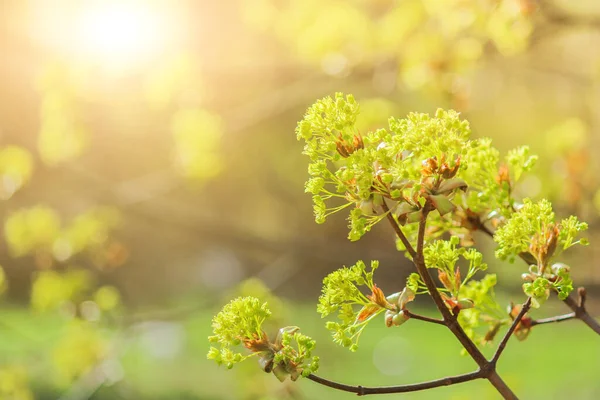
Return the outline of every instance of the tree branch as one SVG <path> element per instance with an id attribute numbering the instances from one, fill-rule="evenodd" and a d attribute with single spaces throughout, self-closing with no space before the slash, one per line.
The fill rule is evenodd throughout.
<path id="1" fill-rule="evenodd" d="M 496 364 L 501 355 L 505 348 L 508 341 L 514 332 L 516 328 L 521 321 L 524 316 L 529 310 L 531 306 L 531 302 L 532 300 L 530 296 L 522 306 L 521 310 L 512 323 L 508 330 L 499 344 L 497 349 L 490 363 Z"/>
<path id="2" fill-rule="evenodd" d="M 600 335 L 600 323 L 589 314 L 585 308 L 583 304 L 579 304 L 575 301 L 571 295 L 562 301 L 574 312 L 576 318 L 581 320 L 587 325 L 595 332 Z"/>
<path id="3" fill-rule="evenodd" d="M 433 318 L 417 314 L 414 313 L 407 309 L 403 309 L 404 313 L 410 318 L 421 320 L 427 322 L 443 325 L 445 326 L 447 324 L 442 320 Z"/>
<path id="4" fill-rule="evenodd" d="M 342 391 L 354 393 L 360 396 L 372 394 L 379 394 L 402 393 L 418 391 L 457 384 L 479 379 L 484 377 L 482 370 L 477 371 L 461 375 L 453 376 L 421 383 L 395 386 L 379 387 L 369 387 L 348 385 L 336 382 L 311 374 L 307 378 L 319 384 Z"/>
<path id="5" fill-rule="evenodd" d="M 424 247 L 427 216 L 431 210 L 427 202 L 422 209 L 423 217 L 419 224 L 416 253 L 413 257 L 413 263 L 428 289 L 429 293 L 443 317 L 444 323 L 459 341 L 467 352 L 479 366 L 482 376 L 487 379 L 505 399 L 518 399 L 512 391 L 496 372 L 494 363 L 488 361 L 477 347 L 464 331 L 458 322 L 456 316 L 451 313 L 442 298 L 426 266 L 423 251 Z M 400 228 L 396 220 L 393 217 L 388 219 L 396 233 L 401 232 Z"/>
<path id="6" fill-rule="evenodd" d="M 423 219 L 419 222 L 419 227 L 417 243 L 417 253 L 413 260 L 416 268 L 427 287 L 430 294 L 442 316 L 446 325 L 458 339 L 465 349 L 478 365 L 482 369 L 488 362 L 485 357 L 467 335 L 457 322 L 456 317 L 450 311 L 443 300 L 425 264 L 423 251 L 424 245 L 424 240 L 427 217 L 430 211 L 427 203 L 423 210 Z"/>
<path id="7" fill-rule="evenodd" d="M 531 321 L 531 326 L 534 326 L 544 324 L 566 321 L 577 318 L 575 312 L 567 314 L 546 318 L 534 320 Z"/>

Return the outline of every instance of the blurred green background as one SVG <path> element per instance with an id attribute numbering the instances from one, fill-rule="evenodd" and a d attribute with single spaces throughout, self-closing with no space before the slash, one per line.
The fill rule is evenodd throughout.
<path id="1" fill-rule="evenodd" d="M 378 281 L 385 291 L 400 291 L 412 267 L 395 249 L 392 231 L 381 225 L 357 243 L 348 242 L 345 217 L 336 214 L 323 226 L 314 223 L 310 198 L 303 193 L 307 164 L 294 133 L 295 125 L 311 102 L 337 91 L 353 93 L 361 104 L 360 127 L 363 131 L 386 125 L 388 116 L 402 116 L 411 111 L 432 112 L 439 107 L 458 109 L 471 123 L 475 137 L 490 136 L 502 151 L 525 144 L 541 157 L 537 168 L 516 190 L 518 196 L 548 197 L 561 217 L 574 214 L 590 224 L 590 246 L 569 255 L 575 284 L 588 287 L 590 313 L 600 316 L 600 250 L 594 245 L 600 236 L 600 4 L 594 0 L 302 0 L 233 0 L 229 1 L 183 0 L 6 0 L 0 1 L 0 374 L 0 399 L 344 399 L 354 395 L 332 391 L 307 380 L 282 384 L 250 363 L 228 371 L 206 360 L 211 318 L 232 295 L 280 296 L 272 307 L 282 323 L 300 325 L 305 333 L 317 339 L 322 376 L 351 384 L 386 385 L 416 382 L 470 371 L 475 367 L 444 329 L 415 321 L 400 328 L 368 327 L 356 355 L 332 344 L 315 307 L 323 275 L 359 259 L 381 259 Z M 580 322 L 536 327 L 526 342 L 511 341 L 500 363 L 500 373 L 524 399 L 600 398 L 600 339 Z M 477 244 L 488 257 L 491 272 L 498 273 L 502 303 L 521 302 L 520 277 L 523 267 L 494 261 L 492 241 L 477 236 Z M 408 395 L 404 398 L 496 399 L 490 384 L 480 381 Z M 555 300 L 533 317 L 565 313 L 570 310 Z M 425 314 L 436 315 L 426 302 L 418 305 Z"/>

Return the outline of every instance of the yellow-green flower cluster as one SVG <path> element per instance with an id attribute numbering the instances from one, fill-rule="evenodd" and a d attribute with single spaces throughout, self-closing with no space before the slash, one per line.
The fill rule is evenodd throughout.
<path id="1" fill-rule="evenodd" d="M 313 357 L 311 353 L 317 343 L 313 339 L 300 333 L 298 327 L 285 327 L 280 329 L 278 334 L 274 341 L 270 341 L 262 327 L 264 322 L 272 315 L 266 303 L 261 303 L 256 297 L 238 297 L 229 303 L 213 318 L 212 325 L 214 336 L 209 336 L 209 342 L 219 344 L 219 348 L 210 346 L 207 358 L 224 365 L 229 369 L 235 364 L 253 356 L 258 356 L 259 362 L 265 372 L 273 372 L 279 380 L 284 381 L 289 375 L 294 381 L 301 375 L 305 376 L 316 371 L 318 367 L 318 357 Z M 234 348 L 242 345 L 252 353 L 246 355 L 238 352 Z"/>
<path id="2" fill-rule="evenodd" d="M 578 220 L 575 216 L 564 219 L 557 224 L 551 203 L 547 200 L 543 199 L 535 203 L 529 199 L 524 199 L 523 206 L 494 234 L 494 239 L 498 245 L 496 252 L 496 258 L 513 260 L 522 253 L 530 252 L 533 257 L 538 259 L 538 263 L 548 264 L 549 258 L 543 260 L 532 250 L 551 246 L 547 250 L 552 250 L 552 254 L 548 254 L 549 257 L 557 254 L 556 250 L 563 251 L 575 244 L 587 245 L 587 239 L 575 240 L 578 234 L 587 229 L 587 224 Z M 558 230 L 557 234 L 549 231 Z M 547 241 L 554 240 L 554 244 Z"/>
<path id="3" fill-rule="evenodd" d="M 428 268 L 433 268 L 438 269 L 438 274 L 446 289 L 455 299 L 459 299 L 459 292 L 464 284 L 466 284 L 474 275 L 478 271 L 483 271 L 487 269 L 487 264 L 483 262 L 483 255 L 473 248 L 457 247 L 459 241 L 459 237 L 453 236 L 449 241 L 441 240 L 437 240 L 432 242 L 425 247 L 424 252 L 425 263 Z M 461 257 L 469 263 L 466 275 L 462 275 L 457 263 Z M 465 273 L 463 268 L 462 274 Z"/>
<path id="4" fill-rule="evenodd" d="M 372 261 L 369 272 L 363 261 L 358 261 L 354 266 L 344 267 L 333 272 L 324 278 L 322 291 L 317 308 L 318 312 L 324 317 L 337 312 L 337 316 L 340 322 L 329 321 L 326 326 L 332 333 L 335 342 L 355 352 L 361 334 L 367 323 L 384 309 L 378 306 L 374 307 L 372 313 L 365 314 L 365 318 L 359 318 L 361 311 L 375 305 L 368 297 L 359 290 L 359 286 L 366 286 L 369 291 L 375 286 L 373 282 L 373 274 L 379 265 L 377 261 Z"/>
<path id="5" fill-rule="evenodd" d="M 369 132 L 361 132 L 355 127 L 360 108 L 353 96 L 336 93 L 334 97 L 323 98 L 310 107 L 296 129 L 297 139 L 305 141 L 304 152 L 310 159 L 308 170 L 310 177 L 305 186 L 305 191 L 312 194 L 316 222 L 323 223 L 328 216 L 347 207 L 353 207 L 349 214 L 350 240 L 357 240 L 385 217 L 387 208 L 398 217 L 401 224 L 411 224 L 421 220 L 423 204 L 427 201 L 442 216 L 453 211 L 459 206 L 464 210 L 484 215 L 494 212 L 505 217 L 513 204 L 510 196 L 512 186 L 521 175 L 532 168 L 536 159 L 525 146 L 511 151 L 501 165 L 498 150 L 493 148 L 489 139 L 470 140 L 471 130 L 467 121 L 461 119 L 456 111 L 438 109 L 433 116 L 421 113 L 410 113 L 403 119 L 389 118 L 388 129 L 379 129 Z M 453 227 L 447 221 L 437 217 L 437 226 L 446 231 Z M 459 196 L 460 190 L 468 192 Z"/>
<path id="6" fill-rule="evenodd" d="M 257 298 L 251 297 L 241 297 L 233 300 L 225 306 L 212 320 L 212 325 L 214 336 L 209 337 L 209 342 L 220 344 L 220 350 L 212 346 L 207 357 L 213 359 L 220 365 L 225 364 L 228 368 L 232 368 L 235 363 L 242 361 L 248 357 L 232 351 L 231 348 L 244 343 L 263 340 L 264 336 L 262 325 L 271 314 L 266 302 L 261 304 Z"/>
<path id="7" fill-rule="evenodd" d="M 273 361 L 275 365 L 275 369 L 279 367 L 284 371 L 290 374 L 292 380 L 296 380 L 299 375 L 306 376 L 317 371 L 319 366 L 319 357 L 312 356 L 312 352 L 316 345 L 315 340 L 297 331 L 291 332 L 284 330 L 281 336 L 281 341 L 280 345 L 281 349 L 274 354 Z M 282 374 L 275 372 L 278 379 Z M 306 363 L 305 360 L 310 360 L 310 363 Z"/>
<path id="8" fill-rule="evenodd" d="M 576 244 L 585 245 L 589 242 L 584 238 L 576 240 L 579 233 L 587 229 L 587 224 L 578 220 L 576 216 L 571 216 L 557 223 L 550 201 L 544 199 L 536 203 L 526 198 L 523 205 L 494 235 L 494 239 L 497 243 L 496 257 L 513 261 L 517 255 L 533 262 L 528 271 L 522 275 L 524 280 L 523 289 L 525 293 L 532 298 L 532 306 L 537 308 L 547 300 L 552 290 L 556 291 L 561 299 L 565 299 L 573 289 L 569 266 L 558 263 L 549 268 L 551 260 L 563 251 Z"/>

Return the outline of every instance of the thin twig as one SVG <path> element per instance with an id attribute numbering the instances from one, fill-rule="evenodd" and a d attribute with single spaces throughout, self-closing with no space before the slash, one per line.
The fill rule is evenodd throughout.
<path id="1" fill-rule="evenodd" d="M 531 326 L 534 326 L 544 324 L 560 322 L 566 321 L 577 318 L 575 313 L 573 311 L 572 313 L 546 318 L 534 320 L 531 321 Z"/>
<path id="2" fill-rule="evenodd" d="M 575 313 L 576 317 L 582 321 L 587 325 L 595 332 L 600 335 L 600 323 L 595 319 L 586 311 L 585 307 L 580 306 L 577 301 L 576 302 L 570 294 L 563 302 Z"/>
<path id="3" fill-rule="evenodd" d="M 418 391 L 457 384 L 483 378 L 483 372 L 481 370 L 461 375 L 453 376 L 421 383 L 395 386 L 379 387 L 369 387 L 348 385 L 336 382 L 311 374 L 307 378 L 317 383 L 337 390 L 355 393 L 360 396 L 371 394 L 379 394 L 402 393 Z"/>
<path id="4" fill-rule="evenodd" d="M 416 254 L 415 250 L 402 231 L 400 226 L 394 217 L 394 216 L 390 211 L 384 199 L 381 206 L 385 213 L 386 213 L 386 217 L 392 226 L 395 231 L 397 236 L 401 240 L 407 251 L 411 256 L 414 260 Z"/>
<path id="5" fill-rule="evenodd" d="M 506 346 L 508 341 L 514 332 L 516 328 L 521 321 L 524 316 L 529 310 L 531 306 L 531 302 L 532 300 L 530 296 L 522 306 L 521 310 L 512 323 L 508 330 L 499 344 L 497 349 L 491 361 L 494 365 L 500 357 Z"/>
<path id="6" fill-rule="evenodd" d="M 404 309 L 404 314 L 411 318 L 427 322 L 443 325 L 445 326 L 447 324 L 442 320 L 433 318 L 417 314 L 414 313 L 406 309 Z"/>

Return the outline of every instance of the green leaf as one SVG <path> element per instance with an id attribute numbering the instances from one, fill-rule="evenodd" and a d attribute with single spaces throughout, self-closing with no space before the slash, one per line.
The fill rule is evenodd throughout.
<path id="1" fill-rule="evenodd" d="M 435 208 L 442 216 L 446 214 L 455 210 L 456 206 L 444 195 L 430 195 L 429 198 L 432 204 Z"/>
<path id="2" fill-rule="evenodd" d="M 447 194 L 457 189 L 466 190 L 468 186 L 466 182 L 462 179 L 458 178 L 453 178 L 451 179 L 443 180 L 436 191 L 437 194 Z"/>

